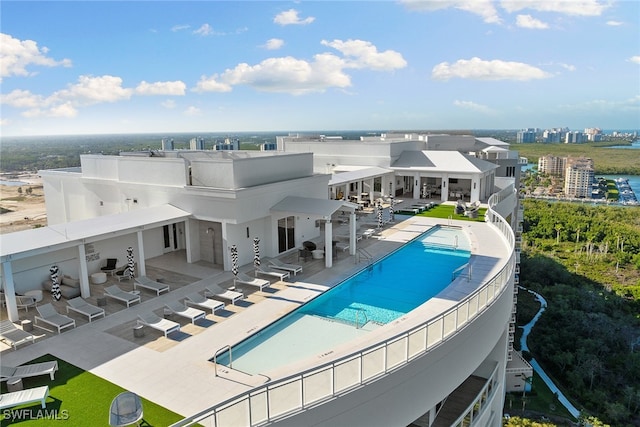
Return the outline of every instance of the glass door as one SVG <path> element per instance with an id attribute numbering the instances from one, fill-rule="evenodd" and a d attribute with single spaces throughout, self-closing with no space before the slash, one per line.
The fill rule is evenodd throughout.
<path id="1" fill-rule="evenodd" d="M 295 247 L 295 219 L 292 215 L 278 220 L 278 250 L 280 254 Z"/>

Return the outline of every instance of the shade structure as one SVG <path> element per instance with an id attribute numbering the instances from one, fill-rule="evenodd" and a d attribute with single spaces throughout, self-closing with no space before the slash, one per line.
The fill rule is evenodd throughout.
<path id="1" fill-rule="evenodd" d="M 390 198 L 389 217 L 390 221 L 394 221 L 394 202 L 395 202 L 393 197 L 390 197 Z"/>
<path id="2" fill-rule="evenodd" d="M 239 269 L 238 268 L 238 252 L 237 247 L 236 245 L 232 245 L 230 249 L 231 260 L 232 264 L 232 272 L 234 276 L 234 286 L 235 288 L 235 283 Z"/>
<path id="3" fill-rule="evenodd" d="M 254 267 L 259 267 L 261 263 L 260 258 L 260 250 L 259 245 L 260 241 L 257 237 L 253 240 L 254 260 Z"/>
<path id="4" fill-rule="evenodd" d="M 129 247 L 127 250 L 127 269 L 125 273 L 125 275 L 127 275 L 132 278 L 134 277 L 134 270 L 135 264 L 133 252 L 133 248 Z"/>
<path id="5" fill-rule="evenodd" d="M 62 294 L 61 293 L 59 281 L 59 269 L 57 265 L 50 266 L 51 279 L 52 283 L 51 290 L 52 297 L 58 302 L 61 298 Z"/>
<path id="6" fill-rule="evenodd" d="M 380 230 L 383 226 L 383 211 L 382 206 L 380 202 L 378 202 L 377 205 L 377 213 L 378 227 Z"/>

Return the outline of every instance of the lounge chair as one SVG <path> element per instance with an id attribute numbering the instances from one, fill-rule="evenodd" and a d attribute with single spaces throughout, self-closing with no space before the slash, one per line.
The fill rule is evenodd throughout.
<path id="1" fill-rule="evenodd" d="M 290 273 L 285 271 L 279 271 L 272 268 L 268 266 L 260 266 L 256 268 L 256 274 L 261 273 L 259 274 L 267 275 L 279 278 L 282 281 L 290 277 Z"/>
<path id="2" fill-rule="evenodd" d="M 20 405 L 37 402 L 40 402 L 42 409 L 46 408 L 46 399 L 49 394 L 49 387 L 47 386 L 38 387 L 29 389 L 2 394 L 0 401 L 0 410 Z"/>
<path id="3" fill-rule="evenodd" d="M 107 258 L 106 263 L 107 261 L 106 266 L 102 267 L 101 266 L 101 271 L 107 274 L 112 275 L 118 270 L 117 263 L 117 258 Z"/>
<path id="4" fill-rule="evenodd" d="M 127 307 L 136 302 L 140 303 L 141 301 L 140 296 L 132 293 L 124 291 L 116 285 L 112 285 L 104 289 L 106 297 L 109 297 L 126 303 Z"/>
<path id="5" fill-rule="evenodd" d="M 264 287 L 269 287 L 271 283 L 267 280 L 258 278 L 252 278 L 242 272 L 238 272 L 234 280 L 234 283 L 238 283 L 255 287 L 259 288 L 260 291 L 262 291 Z"/>
<path id="6" fill-rule="evenodd" d="M 120 282 L 123 280 L 129 280 L 134 277 L 133 272 L 129 270 L 128 265 L 125 265 L 116 270 L 111 276 L 115 276 L 118 280 Z M 134 267 L 135 269 L 135 264 Z"/>
<path id="7" fill-rule="evenodd" d="M 52 381 L 55 379 L 55 373 L 58 369 L 58 365 L 57 361 L 48 361 L 50 362 L 45 362 L 15 367 L 7 366 L 0 366 L 0 381 L 6 381 L 11 378 L 24 378 L 45 375 L 49 375 Z"/>
<path id="8" fill-rule="evenodd" d="M 37 337 L 30 333 L 18 328 L 9 320 L 2 320 L 0 323 L 0 339 L 16 350 L 18 345 L 29 342 L 33 343 Z"/>
<path id="9" fill-rule="evenodd" d="M 281 270 L 287 271 L 294 274 L 296 276 L 298 272 L 302 272 L 302 266 L 294 264 L 290 264 L 286 263 L 283 262 L 278 259 L 274 258 L 274 259 L 269 260 L 273 268 L 275 268 Z"/>
<path id="10" fill-rule="evenodd" d="M 172 313 L 186 318 L 190 320 L 192 324 L 195 324 L 195 321 L 205 318 L 206 314 L 203 310 L 197 309 L 192 307 L 188 307 L 184 304 L 178 301 L 175 301 L 165 304 L 165 307 L 171 311 Z"/>
<path id="11" fill-rule="evenodd" d="M 70 309 L 83 315 L 87 316 L 90 322 L 95 318 L 102 316 L 105 317 L 105 310 L 90 304 L 81 297 L 77 297 L 67 301 L 67 305 L 66 309 L 68 314 Z"/>
<path id="12" fill-rule="evenodd" d="M 42 326 L 38 325 L 38 321 L 47 324 L 56 328 L 59 334 L 64 328 L 75 328 L 75 320 L 65 315 L 59 314 L 51 303 L 50 303 L 35 307 L 39 314 L 34 317 L 34 326 L 38 327 L 42 329 L 49 330 Z"/>
<path id="13" fill-rule="evenodd" d="M 204 293 L 205 297 L 219 298 L 229 302 L 234 305 L 236 301 L 244 298 L 244 293 L 226 289 L 222 288 L 216 284 L 211 284 L 206 287 Z"/>
<path id="14" fill-rule="evenodd" d="M 134 278 L 134 290 L 139 286 L 156 292 L 158 296 L 164 292 L 169 292 L 170 288 L 168 285 L 155 281 L 146 276 L 142 276 Z"/>
<path id="15" fill-rule="evenodd" d="M 198 293 L 194 293 L 186 295 L 185 304 L 190 305 L 196 306 L 205 309 L 209 309 L 214 314 L 216 310 L 224 309 L 225 305 L 223 302 L 207 298 Z"/>
<path id="16" fill-rule="evenodd" d="M 348 251 L 350 247 L 351 246 L 347 243 L 337 242 L 339 243 L 336 243 L 335 247 L 343 252 Z"/>
<path id="17" fill-rule="evenodd" d="M 26 312 L 31 307 L 36 307 L 36 301 L 35 297 L 24 295 L 26 296 L 17 295 L 16 298 L 16 305 L 18 309 L 23 308 L 24 308 Z"/>
<path id="18" fill-rule="evenodd" d="M 110 405 L 109 424 L 111 426 L 118 427 L 127 426 L 133 424 L 139 425 L 143 418 L 143 409 L 141 400 L 138 395 L 131 392 L 123 392 L 116 396 Z"/>
<path id="19" fill-rule="evenodd" d="M 180 324 L 176 322 L 163 318 L 159 316 L 153 312 L 149 312 L 138 315 L 138 324 L 141 324 L 163 332 L 163 333 L 166 338 L 169 333 L 175 332 L 180 330 Z"/>

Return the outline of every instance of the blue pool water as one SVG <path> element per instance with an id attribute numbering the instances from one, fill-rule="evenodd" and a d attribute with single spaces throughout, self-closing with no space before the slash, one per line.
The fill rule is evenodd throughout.
<path id="1" fill-rule="evenodd" d="M 451 282 L 453 271 L 468 262 L 470 255 L 470 243 L 462 229 L 434 227 L 394 252 L 324 293 L 285 317 L 232 348 L 232 368 L 249 373 L 260 373 L 328 350 L 335 346 L 352 340 L 400 317 L 419 306 L 437 294 Z M 217 362 L 229 366 L 229 353 L 217 356 Z"/>

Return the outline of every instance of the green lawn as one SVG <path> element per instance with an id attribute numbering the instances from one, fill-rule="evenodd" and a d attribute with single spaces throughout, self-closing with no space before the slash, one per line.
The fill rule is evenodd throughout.
<path id="1" fill-rule="evenodd" d="M 46 385 L 50 387 L 50 394 L 46 402 L 46 409 L 42 409 L 39 403 L 26 405 L 2 410 L 0 417 L 2 426 L 16 425 L 25 426 L 53 426 L 58 425 L 62 427 L 81 426 L 108 426 L 108 419 L 110 404 L 114 397 L 125 390 L 118 386 L 53 356 L 46 355 L 28 363 L 57 360 L 59 369 L 56 373 L 55 380 L 51 381 L 48 375 L 23 379 L 23 385 L 25 389 Z M 182 419 L 183 417 L 143 398 L 144 421 L 143 426 L 167 426 Z M 2 383 L 2 394 L 7 392 L 6 383 Z"/>
<path id="2" fill-rule="evenodd" d="M 557 400 L 555 396 L 540 377 L 534 373 L 532 388 L 532 393 L 527 393 L 525 399 L 525 409 L 528 411 L 534 411 L 541 414 L 551 415 L 561 417 L 570 420 L 574 420 L 573 416 L 569 413 L 567 409 Z M 519 414 L 522 409 L 522 393 L 507 393 L 505 400 L 505 407 L 504 411 L 512 415 Z"/>
<path id="3" fill-rule="evenodd" d="M 477 221 L 484 222 L 485 218 L 486 208 L 480 208 L 478 212 L 478 218 L 471 218 L 461 215 L 455 213 L 455 205 L 449 205 L 439 204 L 430 209 L 416 215 L 417 216 L 423 216 L 427 217 L 447 219 L 451 216 L 451 219 L 471 221 Z"/>

